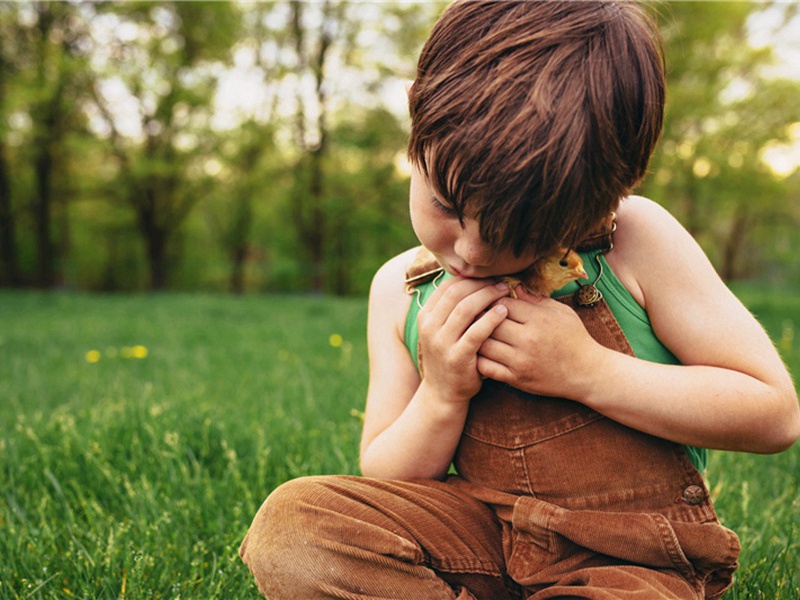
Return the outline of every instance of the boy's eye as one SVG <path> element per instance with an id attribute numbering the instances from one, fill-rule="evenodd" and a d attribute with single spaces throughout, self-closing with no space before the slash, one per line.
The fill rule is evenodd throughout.
<path id="1" fill-rule="evenodd" d="M 444 204 L 435 198 L 433 198 L 432 202 L 436 210 L 437 210 L 443 214 L 450 216 L 456 215 L 455 209 L 450 206 Z"/>

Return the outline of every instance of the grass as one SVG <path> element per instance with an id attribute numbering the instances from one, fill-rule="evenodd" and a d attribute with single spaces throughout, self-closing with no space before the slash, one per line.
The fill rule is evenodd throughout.
<path id="1" fill-rule="evenodd" d="M 0 558 L 0 598 L 259 598 L 258 594 L 236 550 L 261 500 L 281 482 L 304 474 L 357 473 L 357 447 L 367 376 L 364 334 L 366 301 L 305 296 L 232 297 L 171 294 L 147 296 L 96 296 L 62 293 L 0 292 Z M 800 523 L 800 446 L 776 457 L 713 452 L 709 472 L 719 514 L 743 539 L 742 567 L 727 599 L 800 598 Z M 800 324 L 800 295 L 759 292 L 755 287 L 736 290 L 765 324 L 795 373 L 800 373 L 800 342 L 792 333 Z"/>

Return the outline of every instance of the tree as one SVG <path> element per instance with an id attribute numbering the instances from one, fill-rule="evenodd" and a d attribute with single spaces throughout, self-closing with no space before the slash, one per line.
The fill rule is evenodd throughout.
<path id="1" fill-rule="evenodd" d="M 17 261 L 18 256 L 16 234 L 19 207 L 28 204 L 33 215 L 36 255 L 35 282 L 42 287 L 53 287 L 59 275 L 58 257 L 68 242 L 66 227 L 66 204 L 69 197 L 68 181 L 71 164 L 66 147 L 70 136 L 81 135 L 85 130 L 83 116 L 80 109 L 86 86 L 85 30 L 81 25 L 78 8 L 70 3 L 42 3 L 2 7 L 3 40 L 0 49 L 0 103 L 6 111 L 15 110 L 18 117 L 24 114 L 30 125 L 25 145 L 12 156 L 4 135 L 0 146 L 0 246 L 6 281 L 18 285 L 22 278 Z M 21 179 L 28 164 L 32 170 L 32 186 L 22 194 L 23 187 L 14 183 L 14 178 Z M 56 240 L 54 220 L 56 214 L 62 215 L 60 240 Z M 18 197 L 15 203 L 11 201 L 16 191 Z"/>
<path id="2" fill-rule="evenodd" d="M 791 194 L 763 160 L 765 147 L 788 140 L 789 124 L 800 120 L 796 99 L 800 90 L 799 82 L 776 79 L 765 73 L 773 57 L 770 48 L 754 48 L 749 44 L 748 23 L 763 6 L 746 3 L 698 2 L 675 2 L 667 4 L 662 15 L 669 88 L 666 121 L 660 147 L 650 164 L 654 176 L 646 182 L 644 189 L 662 202 L 676 214 L 712 257 L 723 277 L 730 280 L 743 277 L 762 269 L 764 250 L 756 242 L 765 240 L 759 229 L 774 227 L 776 220 L 796 218 Z"/>
<path id="3" fill-rule="evenodd" d="M 191 176 L 194 169 L 214 144 L 213 133 L 209 124 L 212 116 L 212 95 L 215 89 L 220 62 L 225 60 L 232 43 L 237 23 L 237 10 L 232 4 L 213 2 L 171 2 L 154 5 L 111 5 L 105 15 L 115 33 L 110 40 L 97 40 L 96 55 L 102 55 L 101 46 L 105 47 L 103 76 L 95 88 L 95 104 L 107 127 L 107 134 L 118 162 L 120 195 L 135 213 L 137 228 L 144 242 L 150 274 L 150 289 L 164 289 L 169 279 L 171 243 L 203 193 L 203 179 Z M 134 108 L 123 114 L 113 106 L 112 96 L 116 93 Z"/>
<path id="4" fill-rule="evenodd" d="M 0 126 L 0 185 L 0 283 L 15 286 L 21 284 L 16 236 L 16 223 L 12 201 L 11 169 L 8 150 L 6 142 L 7 136 L 6 126 Z M 12 73 L 14 69 L 12 43 L 16 39 L 15 14 L 8 5 L 0 5 L 0 114 L 6 115 L 8 90 Z"/>
<path id="5" fill-rule="evenodd" d="M 345 232 L 352 229 L 346 225 L 358 222 L 358 198 L 363 196 L 354 181 L 349 187 L 338 176 L 342 168 L 341 154 L 354 158 L 353 147 L 341 147 L 337 138 L 338 124 L 347 122 L 345 129 L 365 125 L 376 113 L 370 108 L 382 105 L 387 82 L 413 78 L 413 61 L 410 57 L 417 54 L 437 5 L 327 2 L 315 4 L 292 1 L 283 13 L 284 21 L 278 28 L 289 34 L 278 38 L 283 48 L 279 86 L 283 107 L 291 106 L 291 118 L 276 124 L 294 142 L 287 154 L 294 180 L 285 202 L 286 211 L 277 211 L 288 218 L 296 237 L 296 252 L 305 267 L 305 286 L 317 291 L 348 289 L 341 266 L 350 256 L 349 248 L 357 246 Z M 381 166 L 395 172 L 395 156 L 403 150 L 401 140 L 393 138 L 388 162 Z M 385 110 L 381 115 L 395 125 L 398 117 Z M 396 87 L 404 105 L 404 93 L 401 85 Z M 357 159 L 370 161 L 364 153 Z"/>
<path id="6" fill-rule="evenodd" d="M 217 180 L 216 194 L 207 203 L 207 213 L 213 231 L 228 259 L 229 267 L 228 288 L 235 293 L 243 293 L 246 288 L 247 264 L 252 258 L 263 256 L 263 248 L 258 248 L 253 239 L 256 222 L 264 204 L 275 200 L 278 176 L 285 170 L 275 139 L 278 123 L 277 107 L 279 98 L 279 88 L 283 67 L 279 61 L 280 51 L 285 44 L 286 32 L 269 28 L 268 24 L 283 7 L 275 3 L 258 3 L 243 13 L 238 39 L 232 50 L 227 66 L 230 72 L 221 87 L 232 106 L 223 101 L 219 109 L 226 113 L 226 122 L 220 126 L 219 142 L 215 152 L 217 160 L 213 165 Z M 243 95 L 251 97 L 244 106 L 235 104 Z"/>
<path id="7" fill-rule="evenodd" d="M 327 253 L 326 266 L 330 276 L 330 290 L 338 294 L 364 292 L 373 274 L 384 260 L 416 243 L 408 218 L 408 177 L 399 172 L 396 165 L 398 157 L 404 154 L 407 131 L 397 117 L 384 107 L 376 106 L 359 114 L 357 119 L 341 115 L 331 133 L 338 152 L 331 158 L 330 197 L 328 217 L 331 230 L 336 233 L 330 239 L 332 251 Z"/>

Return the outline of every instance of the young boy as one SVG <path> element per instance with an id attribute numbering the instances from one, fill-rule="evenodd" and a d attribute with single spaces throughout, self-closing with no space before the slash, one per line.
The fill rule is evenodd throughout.
<path id="1" fill-rule="evenodd" d="M 457 1 L 444 12 L 425 45 L 409 95 L 412 123 L 409 154 L 414 166 L 410 196 L 411 222 L 421 243 L 436 260 L 424 265 L 416 248 L 389 260 L 374 277 L 369 306 L 370 379 L 361 453 L 362 478 L 340 476 L 305 478 L 283 484 L 265 501 L 240 549 L 262 592 L 272 600 L 326 598 L 398 599 L 691 598 L 718 597 L 730 584 L 740 548 L 736 536 L 718 523 L 702 478 L 706 448 L 768 453 L 786 450 L 800 434 L 800 414 L 792 381 L 764 331 L 719 279 L 698 246 L 673 218 L 648 199 L 627 196 L 643 176 L 661 128 L 664 102 L 663 66 L 656 34 L 643 12 L 630 2 L 535 2 Z M 514 299 L 500 277 L 525 272 L 542 257 L 562 255 L 577 248 L 590 278 L 544 298 L 519 290 Z M 447 477 L 452 463 L 459 474 Z"/>

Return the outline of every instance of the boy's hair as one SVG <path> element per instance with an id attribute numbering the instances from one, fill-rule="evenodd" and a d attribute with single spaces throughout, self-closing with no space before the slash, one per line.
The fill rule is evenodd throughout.
<path id="1" fill-rule="evenodd" d="M 434 190 L 453 206 L 460 218 L 478 218 L 482 237 L 495 248 L 546 255 L 561 247 L 574 247 L 600 224 L 642 178 L 662 127 L 665 91 L 664 64 L 657 29 L 646 13 L 632 2 L 607 0 L 563 1 L 458 0 L 448 7 L 437 22 L 422 51 L 415 80 L 408 93 L 412 123 L 408 157 L 427 175 Z"/>

